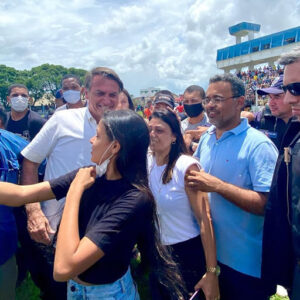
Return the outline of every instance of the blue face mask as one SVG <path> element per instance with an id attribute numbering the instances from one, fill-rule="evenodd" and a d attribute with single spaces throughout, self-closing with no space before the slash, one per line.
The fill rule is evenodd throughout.
<path id="1" fill-rule="evenodd" d="M 77 103 L 80 99 L 80 91 L 74 90 L 69 90 L 64 92 L 63 93 L 63 97 L 67 103 L 73 104 Z"/>

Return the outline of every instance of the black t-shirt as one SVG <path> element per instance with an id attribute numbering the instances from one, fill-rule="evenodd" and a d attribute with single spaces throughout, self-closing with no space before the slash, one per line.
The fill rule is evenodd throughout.
<path id="1" fill-rule="evenodd" d="M 11 118 L 10 112 L 8 115 L 8 120 L 6 126 L 6 130 L 7 130 L 16 134 L 20 135 L 26 139 L 26 140 L 31 141 L 40 130 L 46 121 L 46 120 L 42 118 L 39 114 L 33 111 L 29 110 L 28 111 L 27 113 L 21 120 L 15 121 Z"/>
<path id="2" fill-rule="evenodd" d="M 299 210 L 292 206 L 297 204 L 299 208 L 300 178 L 299 163 L 300 144 L 297 152 L 296 143 L 291 142 L 296 138 L 295 142 L 300 131 L 300 122 L 292 120 L 283 139 L 273 177 L 269 195 L 265 210 L 265 216 L 263 236 L 262 265 L 262 269 L 261 278 L 272 288 L 271 292 L 276 292 L 276 285 L 280 283 L 284 286 L 290 287 L 292 282 L 295 258 L 294 255 L 298 250 L 300 255 L 300 247 L 295 247 L 299 244 L 300 238 L 298 234 L 298 244 L 296 243 L 297 235 L 292 236 L 293 228 L 299 230 L 300 226 L 296 224 L 297 220 L 299 225 Z M 290 147 L 291 161 L 289 164 L 289 171 L 291 172 L 288 176 L 287 167 L 284 158 L 284 147 Z M 287 192 L 289 192 L 293 202 L 287 202 Z M 291 224 L 289 223 L 288 214 L 290 217 Z M 289 185 L 286 184 L 289 178 Z M 295 199 L 294 195 L 297 195 Z"/>
<path id="3" fill-rule="evenodd" d="M 128 269 L 134 245 L 138 242 L 146 243 L 150 241 L 149 237 L 153 236 L 153 232 L 154 228 L 152 218 L 153 206 L 147 195 L 135 188 L 123 179 L 117 180 L 107 180 L 104 176 L 97 178 L 95 184 L 84 192 L 81 201 L 79 211 L 79 230 L 80 238 L 87 237 L 101 249 L 105 253 L 104 257 L 97 261 L 94 265 L 78 276 L 83 281 L 93 284 L 102 284 L 111 283 L 123 276 Z M 77 171 L 75 171 L 50 181 L 51 188 L 57 199 L 64 197 Z"/>
<path id="4" fill-rule="evenodd" d="M 273 116 L 266 116 L 262 118 L 260 125 L 258 129 L 263 132 L 273 141 L 279 151 L 280 147 L 285 133 L 288 127 L 290 122 L 286 123 L 285 122 L 285 121 L 279 118 L 277 118 Z"/>

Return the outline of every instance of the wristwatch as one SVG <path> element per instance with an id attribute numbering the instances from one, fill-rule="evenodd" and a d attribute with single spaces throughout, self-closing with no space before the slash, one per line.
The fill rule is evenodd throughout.
<path id="1" fill-rule="evenodd" d="M 219 276 L 221 271 L 219 265 L 216 265 L 216 267 L 206 267 L 206 272 L 209 273 L 213 273 L 217 276 Z"/>

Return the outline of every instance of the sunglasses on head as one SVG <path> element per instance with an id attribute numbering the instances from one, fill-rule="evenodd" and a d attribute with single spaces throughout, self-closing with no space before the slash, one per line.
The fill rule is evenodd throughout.
<path id="1" fill-rule="evenodd" d="M 286 84 L 288 85 L 283 85 L 282 88 L 286 94 L 287 90 L 288 91 L 293 95 L 296 96 L 300 96 L 300 82 L 293 82 L 295 83 Z"/>

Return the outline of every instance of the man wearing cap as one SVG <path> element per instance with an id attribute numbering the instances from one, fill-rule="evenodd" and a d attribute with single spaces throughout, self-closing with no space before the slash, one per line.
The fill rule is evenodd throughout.
<path id="1" fill-rule="evenodd" d="M 30 99 L 28 90 L 26 86 L 22 84 L 13 84 L 8 88 L 8 92 L 7 101 L 11 106 L 11 110 L 7 116 L 7 121 L 5 125 L 5 129 L 21 136 L 30 142 L 40 130 L 46 121 L 37 113 L 29 109 L 28 106 L 29 99 Z"/>
<path id="2" fill-rule="evenodd" d="M 61 110 L 77 108 L 82 108 L 84 105 L 81 99 L 81 95 L 84 91 L 84 88 L 80 85 L 82 85 L 80 78 L 77 76 L 72 74 L 68 74 L 63 77 L 61 81 L 61 85 L 62 87 L 60 91 L 62 96 L 62 98 L 66 103 L 56 109 L 56 112 Z"/>
<path id="3" fill-rule="evenodd" d="M 158 92 L 157 92 L 154 97 L 154 110 L 167 109 L 167 107 L 171 108 L 173 110 L 175 106 L 175 100 L 172 93 L 170 91 L 166 90 L 162 90 Z"/>
<path id="4" fill-rule="evenodd" d="M 284 102 L 284 92 L 282 88 L 283 82 L 283 75 L 280 76 L 274 80 L 269 88 L 258 89 L 257 92 L 259 96 L 267 95 L 269 98 L 269 106 L 271 111 L 272 117 L 265 115 L 261 120 L 259 129 L 262 131 L 274 142 L 278 149 L 279 149 L 285 132 L 287 128 L 292 115 L 291 105 Z"/>
<path id="5" fill-rule="evenodd" d="M 85 88 L 85 95 L 88 100 L 88 106 L 83 108 L 62 110 L 55 113 L 45 125 L 36 137 L 22 152 L 24 157 L 21 179 L 21 184 L 31 184 L 37 182 L 37 168 L 44 158 L 47 158 L 47 164 L 45 174 L 45 180 L 56 178 L 73 170 L 90 164 L 91 145 L 89 141 L 96 133 L 96 127 L 102 116 L 105 111 L 116 109 L 119 99 L 119 94 L 123 88 L 123 83 L 115 72 L 108 68 L 100 67 L 94 69 L 86 75 Z M 32 276 L 35 282 L 40 288 L 42 292 L 42 299 L 66 299 L 66 283 L 58 283 L 53 280 L 53 269 L 55 242 L 55 236 L 60 221 L 64 206 L 64 200 L 57 201 L 54 199 L 45 202 L 26 205 L 27 220 L 27 226 L 29 234 L 32 240 L 31 269 Z M 76 88 L 72 87 L 72 91 L 78 91 L 78 93 L 72 92 L 70 98 L 78 100 L 79 92 L 79 83 Z M 67 102 L 68 98 L 63 92 L 63 96 Z"/>
<path id="6" fill-rule="evenodd" d="M 289 53 L 285 54 L 280 58 L 279 64 L 285 65 L 283 83 L 283 89 L 285 92 L 284 102 L 291 106 L 292 113 L 295 118 L 291 121 L 283 140 L 274 174 L 269 198 L 266 206 L 263 241 L 262 277 L 266 280 L 266 285 L 274 293 L 277 283 L 287 288 L 291 300 L 296 300 L 300 299 L 300 48 L 297 48 Z"/>

